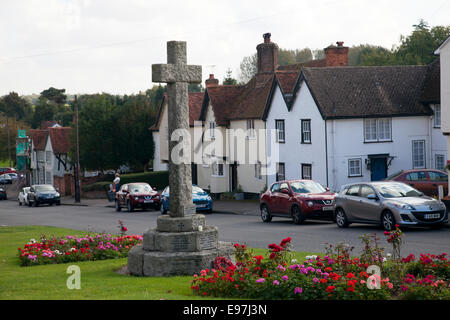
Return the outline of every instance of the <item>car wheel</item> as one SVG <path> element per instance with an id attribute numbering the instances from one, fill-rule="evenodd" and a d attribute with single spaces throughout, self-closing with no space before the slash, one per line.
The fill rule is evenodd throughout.
<path id="1" fill-rule="evenodd" d="M 346 228 L 348 227 L 350 223 L 349 223 L 345 213 L 343 209 L 341 208 L 337 208 L 336 211 L 335 218 L 337 226 L 341 228 Z"/>
<path id="2" fill-rule="evenodd" d="M 118 212 L 122 211 L 121 210 L 121 208 L 119 203 L 116 199 L 115 204 L 115 210 Z"/>
<path id="3" fill-rule="evenodd" d="M 30 207 L 32 206 L 32 202 L 29 201 L 28 204 L 29 208 Z"/>
<path id="4" fill-rule="evenodd" d="M 128 212 L 133 212 L 134 210 L 134 208 L 132 204 L 131 205 L 131 201 L 128 200 L 127 202 L 127 206 Z"/>
<path id="5" fill-rule="evenodd" d="M 305 217 L 303 213 L 302 213 L 300 208 L 296 205 L 294 205 L 291 210 L 292 210 L 292 218 L 294 223 L 298 225 L 303 223 L 305 221 Z"/>
<path id="6" fill-rule="evenodd" d="M 22 203 L 19 199 L 19 206 L 22 206 Z"/>
<path id="7" fill-rule="evenodd" d="M 37 201 L 33 201 L 32 205 L 34 206 L 32 207 L 38 207 L 38 205 Z"/>
<path id="8" fill-rule="evenodd" d="M 270 211 L 267 205 L 263 204 L 260 209 L 261 211 L 261 217 L 262 221 L 267 223 L 270 222 L 271 222 L 272 218 L 272 214 L 271 216 Z"/>
<path id="9" fill-rule="evenodd" d="M 382 226 L 385 231 L 390 231 L 394 229 L 396 224 L 395 219 L 393 215 L 390 211 L 386 211 L 382 214 L 381 218 L 381 222 Z"/>
<path id="10" fill-rule="evenodd" d="M 161 204 L 160 209 L 161 214 L 164 215 L 167 213 L 167 210 L 164 209 L 164 205 Z"/>

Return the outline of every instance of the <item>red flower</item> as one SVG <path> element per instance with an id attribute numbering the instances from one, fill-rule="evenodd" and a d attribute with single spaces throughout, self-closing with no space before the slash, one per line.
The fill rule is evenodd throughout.
<path id="1" fill-rule="evenodd" d="M 336 286 L 328 286 L 326 290 L 329 294 L 330 293 L 334 291 L 335 287 Z"/>
<path id="2" fill-rule="evenodd" d="M 356 291 L 354 290 L 356 289 L 352 286 L 351 286 L 347 288 L 347 291 L 352 292 Z"/>
<path id="3" fill-rule="evenodd" d="M 349 279 L 351 279 L 355 277 L 354 274 L 350 273 L 348 273 L 346 277 Z"/>

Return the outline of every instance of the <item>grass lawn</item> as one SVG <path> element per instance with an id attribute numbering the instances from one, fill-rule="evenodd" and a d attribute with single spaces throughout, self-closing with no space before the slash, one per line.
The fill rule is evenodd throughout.
<path id="1" fill-rule="evenodd" d="M 27 267 L 20 267 L 16 249 L 21 248 L 32 238 L 38 240 L 43 233 L 48 236 L 85 235 L 87 231 L 74 230 L 62 228 L 39 226 L 21 226 L 19 227 L 0 227 L 0 299 L 23 299 L 27 300 L 40 299 L 88 299 L 92 300 L 113 299 L 151 299 L 155 300 L 164 299 L 186 300 L 202 298 L 191 293 L 190 284 L 191 276 L 166 277 L 135 277 L 118 274 L 114 272 L 127 264 L 127 258 L 119 259 L 51 265 L 46 265 Z M 81 290 L 69 290 L 66 286 L 67 278 L 71 275 L 66 273 L 67 268 L 74 263 L 81 268 Z M 308 255 L 314 253 L 295 252 L 295 258 L 301 261 Z M 255 254 L 265 254 L 267 250 L 255 249 Z"/>

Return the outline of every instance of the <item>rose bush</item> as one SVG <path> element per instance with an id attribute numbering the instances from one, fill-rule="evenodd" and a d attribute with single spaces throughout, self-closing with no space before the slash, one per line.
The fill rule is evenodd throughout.
<path id="1" fill-rule="evenodd" d="M 437 256 L 429 254 L 422 255 L 416 263 L 413 254 L 400 260 L 396 254 L 394 259 L 388 259 L 382 255 L 383 251 L 378 245 L 378 238 L 374 237 L 374 242 L 367 235 L 361 238 L 365 246 L 360 257 L 350 257 L 351 247 L 344 244 L 328 245 L 326 256 L 309 256 L 302 264 L 290 259 L 290 238 L 283 239 L 280 244 L 269 244 L 267 257 L 254 255 L 252 251 L 242 244 L 234 244 L 236 263 L 218 257 L 213 269 L 203 270 L 191 280 L 191 288 L 194 294 L 209 296 L 262 299 L 329 299 L 362 300 L 371 299 L 450 299 L 449 276 L 450 266 L 445 253 Z M 387 235 L 390 245 L 394 242 L 398 253 L 401 235 L 397 229 L 394 236 L 396 240 L 392 242 L 391 234 Z M 374 267 L 381 273 L 367 272 Z"/>
<path id="2" fill-rule="evenodd" d="M 18 254 L 21 266 L 26 266 L 46 264 L 52 264 L 91 260 L 100 260 L 126 257 L 130 249 L 136 245 L 142 243 L 142 236 L 138 235 L 131 235 L 113 236 L 110 234 L 98 234 L 96 235 L 86 235 L 82 237 L 68 235 L 68 236 L 60 238 L 52 237 L 48 239 L 42 235 L 40 241 L 31 239 L 29 243 L 25 244 L 24 248 L 18 248 Z"/>

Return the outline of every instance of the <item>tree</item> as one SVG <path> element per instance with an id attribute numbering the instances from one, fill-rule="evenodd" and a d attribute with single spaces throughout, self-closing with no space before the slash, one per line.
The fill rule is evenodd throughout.
<path id="1" fill-rule="evenodd" d="M 424 65 L 429 64 L 437 58 L 434 54 L 434 52 L 439 46 L 450 34 L 450 26 L 436 26 L 431 29 L 427 23 L 421 19 L 418 24 L 413 26 L 414 28 L 413 32 L 408 36 L 401 36 L 400 39 L 401 43 L 395 52 L 396 61 L 398 64 L 411 65 Z"/>
<path id="2" fill-rule="evenodd" d="M 67 96 L 63 93 L 65 93 L 65 89 L 57 89 L 53 87 L 49 87 L 51 88 L 45 90 L 40 93 L 42 98 L 43 97 L 47 99 L 47 100 L 52 101 L 58 105 L 62 105 L 66 102 Z"/>
<path id="3" fill-rule="evenodd" d="M 256 75 L 257 71 L 257 57 L 256 53 L 250 56 L 244 57 L 240 64 L 239 82 L 242 84 L 246 84 L 249 81 Z"/>
<path id="4" fill-rule="evenodd" d="M 15 92 L 10 92 L 9 94 L 4 96 L 0 98 L 0 112 L 2 112 L 10 118 L 14 118 L 18 120 L 30 120 L 32 116 L 32 108 L 30 103 L 26 100 L 22 98 Z"/>
<path id="5" fill-rule="evenodd" d="M 43 121 L 47 121 L 54 120 L 54 117 L 58 110 L 58 106 L 54 103 L 50 102 L 44 97 L 41 96 L 38 100 L 37 104 L 36 104 L 33 116 L 31 122 L 32 128 L 39 128 L 41 124 Z"/>
<path id="6" fill-rule="evenodd" d="M 188 85 L 188 92 L 200 92 L 204 91 L 203 85 L 200 83 L 201 84 L 191 83 L 189 84 Z"/>
<path id="7" fill-rule="evenodd" d="M 231 69 L 229 69 L 226 71 L 226 75 L 223 81 L 223 85 L 235 85 L 237 84 L 237 80 L 232 77 L 232 73 Z"/>

